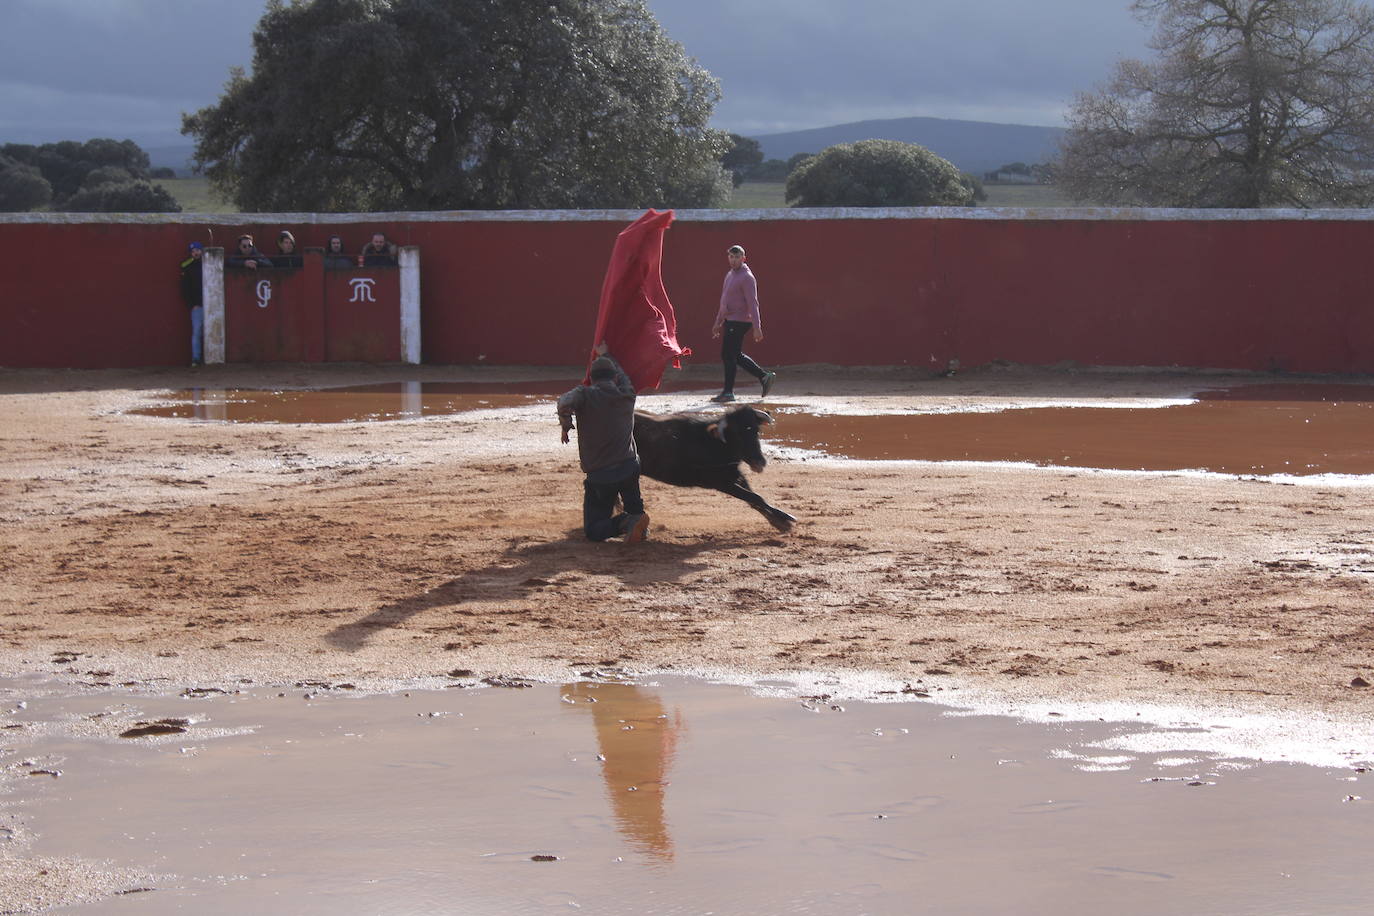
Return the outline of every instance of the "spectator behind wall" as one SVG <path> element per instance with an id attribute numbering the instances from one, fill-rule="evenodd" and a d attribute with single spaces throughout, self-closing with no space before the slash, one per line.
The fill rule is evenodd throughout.
<path id="1" fill-rule="evenodd" d="M 397 247 L 389 241 L 383 233 L 377 232 L 372 235 L 371 241 L 362 249 L 361 256 L 361 266 L 395 266 L 397 262 Z"/>
<path id="2" fill-rule="evenodd" d="M 302 257 L 297 251 L 296 240 L 289 230 L 281 230 L 277 238 L 277 246 L 278 254 L 272 258 L 272 265 L 276 267 L 291 268 L 298 268 L 304 265 Z"/>
<path id="3" fill-rule="evenodd" d="M 326 268 L 346 268 L 355 266 L 355 259 L 347 255 L 342 238 L 338 235 L 331 235 L 328 240 L 324 255 Z"/>
<path id="4" fill-rule="evenodd" d="M 251 235 L 245 234 L 238 237 L 235 252 L 226 258 L 226 265 L 230 267 L 238 267 L 252 269 L 256 269 L 260 267 L 273 267 L 273 262 L 256 249 Z"/>

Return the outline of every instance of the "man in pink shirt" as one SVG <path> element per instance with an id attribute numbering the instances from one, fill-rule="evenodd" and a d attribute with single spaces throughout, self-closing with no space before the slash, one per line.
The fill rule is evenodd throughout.
<path id="1" fill-rule="evenodd" d="M 745 251 L 739 244 L 728 248 L 727 257 L 730 268 L 725 276 L 719 308 L 712 330 L 713 338 L 722 337 L 722 359 L 724 366 L 724 383 L 722 392 L 711 400 L 717 403 L 735 401 L 733 390 L 737 367 L 742 367 L 760 381 L 764 398 L 770 391 L 777 373 L 765 370 L 743 352 L 744 337 L 752 327 L 754 342 L 761 342 L 763 338 L 756 280 L 745 260 Z"/>

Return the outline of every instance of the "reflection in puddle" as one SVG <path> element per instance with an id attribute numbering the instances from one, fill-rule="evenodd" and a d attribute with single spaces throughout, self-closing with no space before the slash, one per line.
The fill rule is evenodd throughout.
<path id="1" fill-rule="evenodd" d="M 673 859 L 673 848 L 665 820 L 664 803 L 667 776 L 684 722 L 679 711 L 670 719 L 657 692 L 639 686 L 624 684 L 577 683 L 564 686 L 562 698 L 578 710 L 591 712 L 602 760 L 602 773 L 616 821 L 631 844 L 664 861 Z"/>
<path id="2" fill-rule="evenodd" d="M 1119 409 L 1084 407 L 1023 408 L 993 413 L 949 413 L 894 416 L 812 416 L 802 412 L 778 411 L 770 439 L 775 443 L 856 459 L 1001 462 L 1024 462 L 1038 465 L 1148 471 L 1193 470 L 1252 475 L 1374 474 L 1374 386 L 1264 385 L 1202 393 L 1196 403 L 1150 409 Z"/>
<path id="3" fill-rule="evenodd" d="M 155 892 L 111 900 L 101 912 L 174 913 L 537 913 L 574 908 L 597 913 L 836 914 L 979 913 L 1366 912 L 1370 885 L 1366 847 L 1374 825 L 1374 805 L 1354 800 L 1362 775 L 1352 769 L 1258 764 L 1189 750 L 1185 733 L 1169 751 L 1112 752 L 1109 772 L 1078 765 L 1105 756 L 1100 746 L 1144 727 L 1100 722 L 1031 726 L 992 716 L 945 716 L 933 705 L 847 703 L 845 710 L 674 679 L 651 685 L 588 684 L 355 696 L 312 689 L 187 699 L 117 695 L 48 696 L 0 681 L 6 741 L 23 760 L 62 770 L 61 779 L 16 778 L 11 798 L 40 837 L 26 856 L 81 856 L 160 873 Z M 115 737 L 127 722 L 189 714 L 195 723 L 186 734 L 132 740 Z M 1155 883 L 1149 896 L 1121 896 L 1122 880 Z"/>

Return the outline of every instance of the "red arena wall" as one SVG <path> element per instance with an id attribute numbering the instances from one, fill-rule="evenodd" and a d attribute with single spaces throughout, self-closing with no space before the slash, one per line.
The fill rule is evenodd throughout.
<path id="1" fill-rule="evenodd" d="M 915 210 L 681 211 L 665 238 L 664 280 L 677 312 L 680 342 L 695 349 L 697 361 L 717 359 L 710 333 L 729 244 L 744 244 L 759 281 L 767 339 L 750 350 L 767 364 L 891 365 L 943 370 L 954 361 L 965 368 L 994 362 L 1364 373 L 1374 370 L 1374 228 L 1366 211 Z M 278 229 L 291 229 L 301 246 L 322 246 L 336 232 L 355 253 L 375 230 L 420 249 L 423 362 L 580 365 L 590 344 L 601 282 L 615 236 L 638 211 L 547 213 L 436 213 L 359 215 L 245 214 L 236 222 L 200 215 L 0 215 L 0 249 L 7 253 L 0 291 L 4 319 L 0 366 L 93 368 L 174 365 L 188 361 L 187 319 L 179 297 L 177 265 L 191 240 L 222 246 L 248 231 L 269 256 Z"/>

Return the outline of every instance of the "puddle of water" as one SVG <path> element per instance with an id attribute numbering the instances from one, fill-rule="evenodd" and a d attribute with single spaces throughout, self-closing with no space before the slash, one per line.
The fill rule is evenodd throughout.
<path id="1" fill-rule="evenodd" d="M 35 696 L 10 721 L 77 721 L 121 702 L 136 704 L 123 718 L 193 717 L 189 732 L 160 738 L 79 737 L 72 726 L 32 740 L 61 764 L 62 777 L 21 781 L 18 797 L 39 837 L 32 853 L 106 859 L 167 874 L 156 891 L 109 899 L 100 912 L 474 913 L 756 913 L 868 914 L 1025 912 L 1151 914 L 1163 912 L 1364 913 L 1373 884 L 1364 847 L 1374 827 L 1374 802 L 1343 801 L 1359 792 L 1353 771 L 1251 763 L 1172 751 L 1126 753 L 1092 748 L 1128 727 L 1103 723 L 1030 726 L 991 716 L 947 717 L 935 706 L 804 701 L 756 697 L 741 689 L 674 679 L 651 684 L 593 683 L 358 697 L 297 691 L 187 699 Z"/>
<path id="2" fill-rule="evenodd" d="M 1245 475 L 1374 474 L 1374 386 L 1347 384 L 1266 384 L 1200 392 L 1195 403 L 1156 408 L 1034 407 L 985 412 L 891 415 L 812 415 L 802 406 L 770 405 L 778 424 L 769 433 L 775 444 L 856 459 L 1000 462 L 1020 462 L 1034 465 L 1151 471 L 1196 470 Z M 395 420 L 550 402 L 569 387 L 565 381 L 397 383 L 316 390 L 189 389 L 171 394 L 174 404 L 131 411 L 142 415 L 231 422 L 322 423 Z M 664 384 L 663 392 L 692 389 L 682 382 Z"/>
<path id="3" fill-rule="evenodd" d="M 553 400 L 571 385 L 551 382 L 481 383 L 438 383 L 400 382 L 315 390 L 189 389 L 173 392 L 167 398 L 180 403 L 129 411 L 139 415 L 241 423 L 330 423 L 408 419 L 486 409 L 515 407 Z"/>
<path id="4" fill-rule="evenodd" d="M 1023 462 L 1037 465 L 1149 471 L 1192 470 L 1251 475 L 1374 474 L 1374 386 L 1249 386 L 1203 393 L 1195 403 L 1150 409 L 1059 407 L 1013 409 L 995 413 L 951 413 L 892 416 L 814 416 L 784 408 L 774 413 L 777 422 L 769 438 L 780 444 L 856 459 L 1003 462 Z"/>
<path id="5" fill-rule="evenodd" d="M 136 415 L 241 423 L 313 423 L 376 422 L 552 402 L 575 384 L 567 379 L 511 382 L 427 382 L 411 381 L 322 389 L 286 390 L 226 389 L 194 388 L 172 392 L 165 398 L 178 403 L 128 411 Z M 695 389 L 690 384 L 665 382 L 656 393 Z"/>

